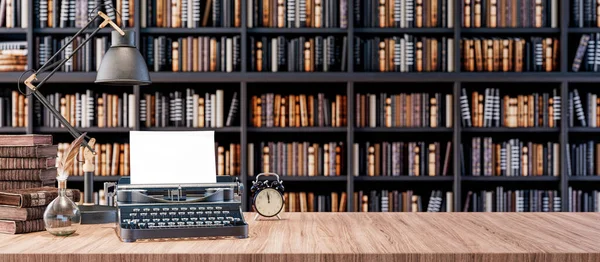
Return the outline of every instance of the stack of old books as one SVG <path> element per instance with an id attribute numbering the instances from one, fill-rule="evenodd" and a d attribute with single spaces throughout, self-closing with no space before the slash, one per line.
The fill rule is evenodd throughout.
<path id="1" fill-rule="evenodd" d="M 0 190 L 5 190 L 46 186 L 54 186 L 57 173 L 55 168 L 58 149 L 57 145 L 52 145 L 52 135 L 2 135 L 0 138 Z"/>
<path id="2" fill-rule="evenodd" d="M 0 190 L 0 233 L 16 234 L 33 232 L 45 230 L 45 225 L 43 220 L 43 216 L 45 209 L 58 195 L 58 189 L 53 187 L 41 187 L 35 188 L 4 190 Z M 80 200 L 80 192 L 75 189 L 67 189 L 65 194 L 75 202 Z"/>
<path id="3" fill-rule="evenodd" d="M 58 149 L 56 145 L 52 145 L 52 136 L 48 135 L 0 135 L 0 233 L 24 233 L 44 230 L 43 215 L 46 206 L 58 195 L 58 191 L 55 187 L 56 171 L 56 161 Z M 75 201 L 80 199 L 79 191 L 75 190 L 68 191 Z"/>

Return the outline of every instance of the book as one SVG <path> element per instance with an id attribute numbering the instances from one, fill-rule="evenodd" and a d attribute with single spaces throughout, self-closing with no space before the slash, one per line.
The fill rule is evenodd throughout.
<path id="1" fill-rule="evenodd" d="M 248 12 L 248 26 L 253 27 L 293 28 L 301 28 L 305 27 L 314 28 L 347 28 L 347 0 L 278 0 L 274 1 L 266 0 L 254 0 L 248 2 L 248 9 L 257 11 Z"/>
<path id="2" fill-rule="evenodd" d="M 0 170 L 0 181 L 41 181 L 39 182 L 48 181 L 52 181 L 56 178 L 57 174 L 56 168 L 52 167 L 53 168 L 41 169 L 18 169 Z"/>
<path id="3" fill-rule="evenodd" d="M 440 0 L 424 0 L 412 1 L 389 0 L 385 1 L 363 1 L 355 2 L 355 6 L 353 10 L 355 18 L 355 26 L 371 28 L 377 27 L 386 28 L 392 27 L 399 28 L 431 27 L 446 28 L 452 27 L 452 20 L 454 19 L 452 10 L 452 1 Z"/>
<path id="4" fill-rule="evenodd" d="M 16 157 L 33 158 L 56 157 L 57 155 L 58 147 L 55 145 L 46 145 L 44 146 L 0 146 L 0 157 Z"/>
<path id="5" fill-rule="evenodd" d="M 58 189 L 51 187 L 37 187 L 39 188 L 20 189 L 16 189 L 6 190 L 0 191 L 0 205 L 5 206 L 16 207 L 21 208 L 45 206 L 47 205 L 58 196 Z M 71 198 L 75 202 L 79 201 L 80 197 L 80 192 L 76 189 L 67 189 L 66 193 L 67 197 Z"/>
<path id="6" fill-rule="evenodd" d="M 584 34 L 581 37 L 572 65 L 572 68 L 571 68 L 573 72 L 578 72 L 585 55 L 587 46 L 590 39 L 590 35 Z"/>
<path id="7" fill-rule="evenodd" d="M 48 145 L 52 145 L 52 135 L 0 135 L 0 145 L 5 146 L 29 146 Z"/>
<path id="8" fill-rule="evenodd" d="M 0 206 L 0 220 L 26 221 L 34 220 L 39 219 L 43 219 L 43 215 L 46 208 L 45 206 L 38 207 L 20 208 L 4 206 Z"/>
<path id="9" fill-rule="evenodd" d="M 11 234 L 17 234 L 34 232 L 41 231 L 45 230 L 45 225 L 43 219 L 38 219 L 36 220 L 22 221 L 0 220 L 0 233 Z"/>
<path id="10" fill-rule="evenodd" d="M 56 157 L 48 158 L 20 158 L 0 157 L 0 169 L 44 169 L 54 167 L 56 164 Z"/>

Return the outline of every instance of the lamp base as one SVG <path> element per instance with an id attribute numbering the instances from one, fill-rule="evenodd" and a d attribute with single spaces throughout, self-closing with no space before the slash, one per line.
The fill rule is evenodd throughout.
<path id="1" fill-rule="evenodd" d="M 82 216 L 81 220 L 81 224 L 95 224 L 112 223 L 116 223 L 116 218 L 117 208 L 109 206 L 93 205 L 89 206 L 85 205 L 78 205 Z"/>

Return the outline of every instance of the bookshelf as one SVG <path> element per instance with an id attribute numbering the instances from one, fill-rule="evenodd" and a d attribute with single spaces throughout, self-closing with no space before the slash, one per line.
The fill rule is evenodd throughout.
<path id="1" fill-rule="evenodd" d="M 168 92 L 169 84 L 199 84 L 196 90 L 204 91 L 203 83 L 217 88 L 223 84 L 238 91 L 240 101 L 238 116 L 240 126 L 219 128 L 204 128 L 198 129 L 182 127 L 148 128 L 138 125 L 134 128 L 85 128 L 90 136 L 100 137 L 107 142 L 112 140 L 127 141 L 129 130 L 183 131 L 194 130 L 215 130 L 218 136 L 222 135 L 241 145 L 241 172 L 240 181 L 249 188 L 254 177 L 247 177 L 247 143 L 278 135 L 285 135 L 289 137 L 326 135 L 336 137 L 333 141 L 343 141 L 346 146 L 344 159 L 346 176 L 334 177 L 282 177 L 288 188 L 309 190 L 325 188 L 332 183 L 348 193 L 347 210 L 353 211 L 353 191 L 366 185 L 386 183 L 393 187 L 397 183 L 425 190 L 440 183 L 454 191 L 454 210 L 462 211 L 465 193 L 475 185 L 491 185 L 507 183 L 525 183 L 532 186 L 551 184 L 550 188 L 559 191 L 566 204 L 568 186 L 574 183 L 589 183 L 600 186 L 600 176 L 584 177 L 566 176 L 566 147 L 573 135 L 594 135 L 600 132 L 600 128 L 578 127 L 569 127 L 567 121 L 568 93 L 574 86 L 599 83 L 600 75 L 592 72 L 570 72 L 571 58 L 577 47 L 570 39 L 578 39 L 582 33 L 599 33 L 600 28 L 571 28 L 569 18 L 570 12 L 569 1 L 559 1 L 558 28 L 462 28 L 461 23 L 461 1 L 454 1 L 454 28 L 361 28 L 354 25 L 353 2 L 359 0 L 348 0 L 347 28 L 248 28 L 246 11 L 241 13 L 241 28 L 208 27 L 204 28 L 141 28 L 140 23 L 140 8 L 135 8 L 133 30 L 137 32 L 137 44 L 144 36 L 153 35 L 181 36 L 190 35 L 241 36 L 241 71 L 228 73 L 222 72 L 150 72 L 153 85 Z M 454 72 L 398 73 L 360 72 L 354 69 L 354 36 L 389 36 L 403 34 L 450 37 L 457 41 L 464 37 L 520 36 L 527 37 L 531 35 L 556 37 L 560 43 L 559 70 L 554 72 L 465 72 L 461 70 L 460 45 L 454 44 Z M 459 97 L 462 87 L 488 83 L 503 84 L 502 91 L 516 88 L 515 83 L 523 84 L 534 83 L 548 86 L 548 91 L 557 87 L 562 98 L 561 125 L 553 128 L 468 128 L 461 126 L 461 121 Z M 365 88 L 365 84 L 374 85 L 396 83 L 396 87 L 386 87 L 387 93 L 403 92 L 402 84 L 426 84 L 453 95 L 453 128 L 406 128 L 394 127 L 358 128 L 354 126 L 355 112 L 355 94 Z M 505 134 L 528 138 L 541 135 L 556 141 L 560 146 L 560 177 L 473 177 L 461 176 L 461 163 L 458 145 L 470 142 L 469 138 L 475 136 L 496 136 Z M 297 85 L 318 83 L 325 89 L 334 89 L 347 97 L 347 113 L 348 125 L 344 127 L 268 128 L 251 127 L 249 111 L 250 96 L 263 91 L 260 84 L 281 84 L 292 83 Z M 354 177 L 351 162 L 354 154 L 352 144 L 363 142 L 371 136 L 395 136 L 446 136 L 452 143 L 452 168 L 445 177 Z M 347 64 L 345 72 L 251 72 L 249 66 L 249 36 L 275 36 L 279 35 L 290 36 L 304 35 L 309 36 L 320 35 L 347 36 Z M 69 36 L 78 30 L 70 28 L 31 28 L 0 28 L 0 39 L 18 39 L 27 40 L 30 53 L 36 54 L 34 37 L 48 35 Z M 57 142 L 71 141 L 63 129 L 34 126 L 33 109 L 29 107 L 29 116 L 27 128 L 0 128 L 0 134 L 25 134 L 38 133 L 55 134 Z M 49 81 L 49 85 L 62 83 L 83 84 L 81 90 L 94 84 L 95 72 L 59 72 Z M 0 76 L 0 82 L 6 86 L 15 84 L 21 72 L 2 72 Z M 131 90 L 136 98 L 136 109 L 139 113 L 139 101 L 145 87 L 135 87 Z M 117 177 L 98 177 L 95 182 L 116 181 Z M 35 12 L 29 8 L 30 25 L 34 24 Z M 28 57 L 28 68 L 35 68 L 33 56 Z M 72 186 L 82 182 L 80 177 L 71 177 Z M 249 209 L 249 197 L 244 197 L 244 208 Z M 241 10 L 247 10 L 247 1 L 242 1 Z M 110 29 L 102 29 L 101 34 L 109 33 Z M 33 97 L 28 97 L 29 104 L 33 104 Z M 29 0 L 29 6 L 34 6 L 34 0 Z M 135 6 L 139 6 L 141 1 L 135 0 Z M 118 90 L 130 90 L 128 86 Z M 563 205 L 562 210 L 566 212 L 567 206 Z"/>

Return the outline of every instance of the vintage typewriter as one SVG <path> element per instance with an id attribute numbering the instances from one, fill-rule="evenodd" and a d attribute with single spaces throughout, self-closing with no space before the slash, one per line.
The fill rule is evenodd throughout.
<path id="1" fill-rule="evenodd" d="M 120 179 L 116 192 L 118 213 L 117 217 L 118 221 L 116 231 L 123 242 L 133 242 L 140 239 L 180 238 L 211 237 L 218 237 L 229 236 L 243 238 L 248 237 L 248 226 L 243 217 L 241 200 L 242 190 L 242 184 L 238 182 L 223 182 L 204 184 L 172 184 L 150 185 L 135 185 L 129 184 L 128 178 Z"/>

